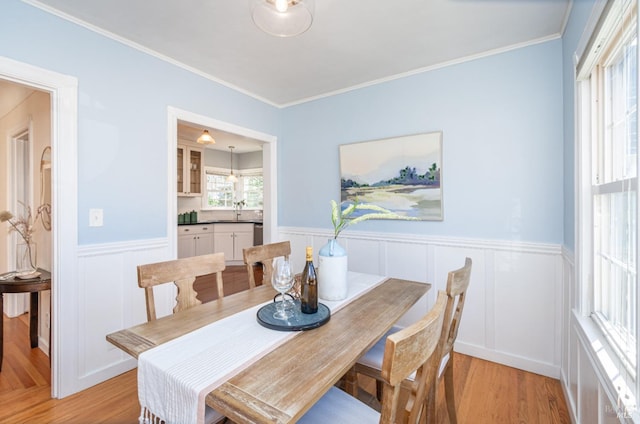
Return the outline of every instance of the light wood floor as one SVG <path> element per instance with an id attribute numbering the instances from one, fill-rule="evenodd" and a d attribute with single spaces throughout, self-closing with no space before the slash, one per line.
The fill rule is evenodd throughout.
<path id="1" fill-rule="evenodd" d="M 3 315 L 5 329 L 4 360 L 0 377 L 0 423 L 59 423 L 64 424 L 109 423 L 137 423 L 139 412 L 137 393 L 136 370 L 130 371 L 91 388 L 63 399 L 51 399 L 49 358 L 39 349 L 30 349 L 28 338 L 28 314 L 10 319 Z M 460 423 L 486 424 L 539 423 L 571 423 L 559 381 L 464 355 L 456 354 L 454 358 L 454 369 L 457 411 Z M 244 283 L 230 271 L 224 278 L 230 291 L 241 290 Z M 443 423 L 448 422 L 443 397 L 439 396 L 438 415 Z M 370 394 L 363 392 L 361 399 L 373 405 L 377 402 Z M 363 379 L 362 384 L 369 392 L 373 392 L 374 383 Z M 213 296 L 203 291 L 204 298 Z M 441 385 L 440 395 L 444 392 Z"/>

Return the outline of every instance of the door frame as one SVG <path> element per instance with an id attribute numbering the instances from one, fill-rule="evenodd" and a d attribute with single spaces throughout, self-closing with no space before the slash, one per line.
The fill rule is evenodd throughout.
<path id="1" fill-rule="evenodd" d="M 264 244 L 276 241 L 277 217 L 277 137 L 199 114 L 169 106 L 168 111 L 168 169 L 177 169 L 177 162 L 176 151 L 178 143 L 178 120 L 213 128 L 258 140 L 263 142 L 263 173 L 264 189 L 263 200 Z M 177 258 L 177 172 L 168 172 L 168 217 L 167 230 L 169 247 L 172 257 Z"/>
<path id="2" fill-rule="evenodd" d="M 77 251 L 77 157 L 78 79 L 4 57 L 0 57 L 0 78 L 48 92 L 51 100 L 51 121 L 52 173 L 51 177 L 52 191 L 52 257 L 51 322 L 50 356 L 51 360 L 51 394 L 53 398 L 63 397 L 75 391 L 78 374 L 77 368 L 78 350 L 74 341 L 78 332 L 78 324 L 75 318 L 78 314 Z M 65 166 L 59 166 L 63 162 Z"/>

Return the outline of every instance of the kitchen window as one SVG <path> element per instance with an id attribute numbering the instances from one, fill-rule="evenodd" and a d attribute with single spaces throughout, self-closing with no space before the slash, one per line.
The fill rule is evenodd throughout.
<path id="1" fill-rule="evenodd" d="M 205 167 L 206 187 L 206 192 L 204 209 L 234 209 L 234 202 L 245 200 L 244 209 L 263 209 L 263 179 L 261 170 L 237 170 L 235 174 L 239 181 L 235 184 L 227 181 L 228 171 L 212 167 Z"/>
<path id="2" fill-rule="evenodd" d="M 226 180 L 227 175 L 207 170 L 206 173 L 206 186 L 207 192 L 205 208 L 233 208 L 234 192 L 234 184 Z"/>
<path id="3" fill-rule="evenodd" d="M 246 203 L 245 208 L 250 209 L 263 209 L 263 178 L 262 173 L 258 175 L 243 175 L 238 179 L 242 187 L 243 197 Z"/>
<path id="4" fill-rule="evenodd" d="M 581 190 L 579 199 L 578 236 L 580 240 L 580 285 L 583 290 L 583 313 L 591 318 L 603 336 L 603 347 L 607 350 L 610 361 L 605 365 L 616 370 L 612 385 L 618 393 L 620 404 L 635 411 L 638 388 L 637 376 L 638 308 L 637 272 L 638 207 L 637 184 L 638 154 L 638 113 L 637 0 L 616 0 L 608 4 L 578 66 L 579 124 L 579 148 L 578 165 Z"/>

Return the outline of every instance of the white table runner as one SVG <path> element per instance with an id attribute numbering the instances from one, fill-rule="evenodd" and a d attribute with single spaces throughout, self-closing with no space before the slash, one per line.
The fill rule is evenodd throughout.
<path id="1" fill-rule="evenodd" d="M 229 378 L 258 360 L 263 356 L 299 333 L 270 330 L 260 325 L 256 319 L 257 310 L 264 305 L 259 305 L 213 323 L 142 353 L 138 359 L 138 396 L 142 408 L 140 423 L 203 423 L 205 414 L 205 396 Z M 332 315 L 347 304 L 384 281 L 384 276 L 349 272 L 348 278 L 349 288 L 347 299 L 340 301 L 319 300 L 331 310 Z"/>

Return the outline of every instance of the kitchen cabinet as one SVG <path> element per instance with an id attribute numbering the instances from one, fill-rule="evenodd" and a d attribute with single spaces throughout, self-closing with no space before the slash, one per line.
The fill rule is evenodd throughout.
<path id="1" fill-rule="evenodd" d="M 207 254 L 214 253 L 214 231 L 212 225 L 184 225 L 178 227 L 178 258 L 182 258 Z"/>
<path id="2" fill-rule="evenodd" d="M 253 246 L 253 224 L 247 223 L 226 223 L 222 224 L 214 224 L 214 252 L 224 252 L 226 262 L 237 261 L 243 261 L 243 249 L 248 247 Z"/>
<path id="3" fill-rule="evenodd" d="M 177 145 L 177 192 L 178 196 L 190 197 L 197 197 L 203 195 L 203 177 L 204 149 L 185 145 Z"/>

